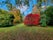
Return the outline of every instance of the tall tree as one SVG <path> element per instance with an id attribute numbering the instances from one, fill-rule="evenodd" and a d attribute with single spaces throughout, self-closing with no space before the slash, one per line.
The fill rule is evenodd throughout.
<path id="1" fill-rule="evenodd" d="M 29 7 L 29 0 L 15 0 L 15 4 L 19 6 L 23 4 L 21 3 L 24 3 L 24 5 L 28 5 Z"/>
<path id="2" fill-rule="evenodd" d="M 23 4 L 29 6 L 29 0 L 14 0 L 15 2 L 15 6 L 12 5 L 11 0 L 5 0 L 5 2 L 4 2 L 9 10 L 12 10 L 14 8 L 12 7 L 17 7 L 21 5 L 21 7 L 23 3 L 25 3 Z"/>
<path id="3" fill-rule="evenodd" d="M 12 10 L 13 8 L 13 4 L 12 6 L 11 0 L 5 0 L 5 3 L 8 9 L 8 10 Z"/>
<path id="4" fill-rule="evenodd" d="M 52 5 L 53 4 L 53 0 L 51 0 Z"/>
<path id="5" fill-rule="evenodd" d="M 41 7 L 41 3 L 42 5 L 43 1 L 46 6 L 47 0 L 37 0 L 37 3 L 38 7 Z"/>

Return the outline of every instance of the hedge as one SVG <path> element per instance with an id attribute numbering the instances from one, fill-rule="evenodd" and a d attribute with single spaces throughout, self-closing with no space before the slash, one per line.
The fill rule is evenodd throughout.
<path id="1" fill-rule="evenodd" d="M 8 26 L 6 27 L 13 25 L 13 22 L 14 16 L 8 12 L 4 10 L 0 10 L 0 27 L 4 27 Z"/>

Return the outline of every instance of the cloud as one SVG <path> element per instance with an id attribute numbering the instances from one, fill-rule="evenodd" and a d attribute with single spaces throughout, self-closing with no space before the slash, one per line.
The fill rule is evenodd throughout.
<path id="1" fill-rule="evenodd" d="M 26 5 L 24 6 L 18 6 L 17 9 L 18 9 L 22 12 L 21 13 L 25 12 L 28 8 L 28 6 Z"/>

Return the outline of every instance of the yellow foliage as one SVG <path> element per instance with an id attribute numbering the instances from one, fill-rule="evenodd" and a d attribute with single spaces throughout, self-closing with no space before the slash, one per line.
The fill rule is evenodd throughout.
<path id="1" fill-rule="evenodd" d="M 10 11 L 12 15 L 13 13 L 14 17 L 14 23 L 20 22 L 21 20 L 21 15 L 20 10 L 16 9 L 12 9 L 14 10 Z"/>

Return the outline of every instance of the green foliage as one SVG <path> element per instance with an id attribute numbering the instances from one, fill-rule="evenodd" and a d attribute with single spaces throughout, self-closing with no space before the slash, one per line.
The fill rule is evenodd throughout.
<path id="1" fill-rule="evenodd" d="M 48 0 L 37 0 L 37 6 L 40 7 L 41 7 L 43 2 L 44 2 L 45 6 L 47 1 Z"/>
<path id="2" fill-rule="evenodd" d="M 53 6 L 48 7 L 47 9 L 44 13 L 46 14 L 47 18 L 47 22 L 49 25 L 53 25 Z"/>
<path id="3" fill-rule="evenodd" d="M 49 25 L 53 25 L 53 6 L 50 6 L 48 7 L 47 8 L 44 12 L 43 11 L 41 17 L 41 21 L 40 21 L 42 26 L 43 24 L 44 26 Z"/>
<path id="4" fill-rule="evenodd" d="M 47 15 L 43 14 L 42 13 L 40 22 L 42 27 L 43 27 L 47 26 L 46 21 L 46 16 Z"/>
<path id="5" fill-rule="evenodd" d="M 23 4 L 22 3 L 23 1 L 24 5 L 28 5 L 29 7 L 29 1 L 33 1 L 31 0 L 15 0 L 15 4 L 19 6 Z"/>
<path id="6" fill-rule="evenodd" d="M 20 6 L 20 5 L 22 1 L 18 0 L 15 0 L 15 4 Z"/>
<path id="7" fill-rule="evenodd" d="M 9 13 L 7 11 L 0 9 L 0 14 L 2 14 Z"/>
<path id="8" fill-rule="evenodd" d="M 29 7 L 29 1 L 33 1 L 31 0 L 25 0 L 24 4 L 25 2 L 25 5 L 28 5 Z"/>
<path id="9" fill-rule="evenodd" d="M 14 19 L 13 15 L 9 14 L 9 12 L 4 11 L 4 13 L 1 9 L 0 16 L 0 27 L 8 26 L 13 25 L 13 17 Z"/>

